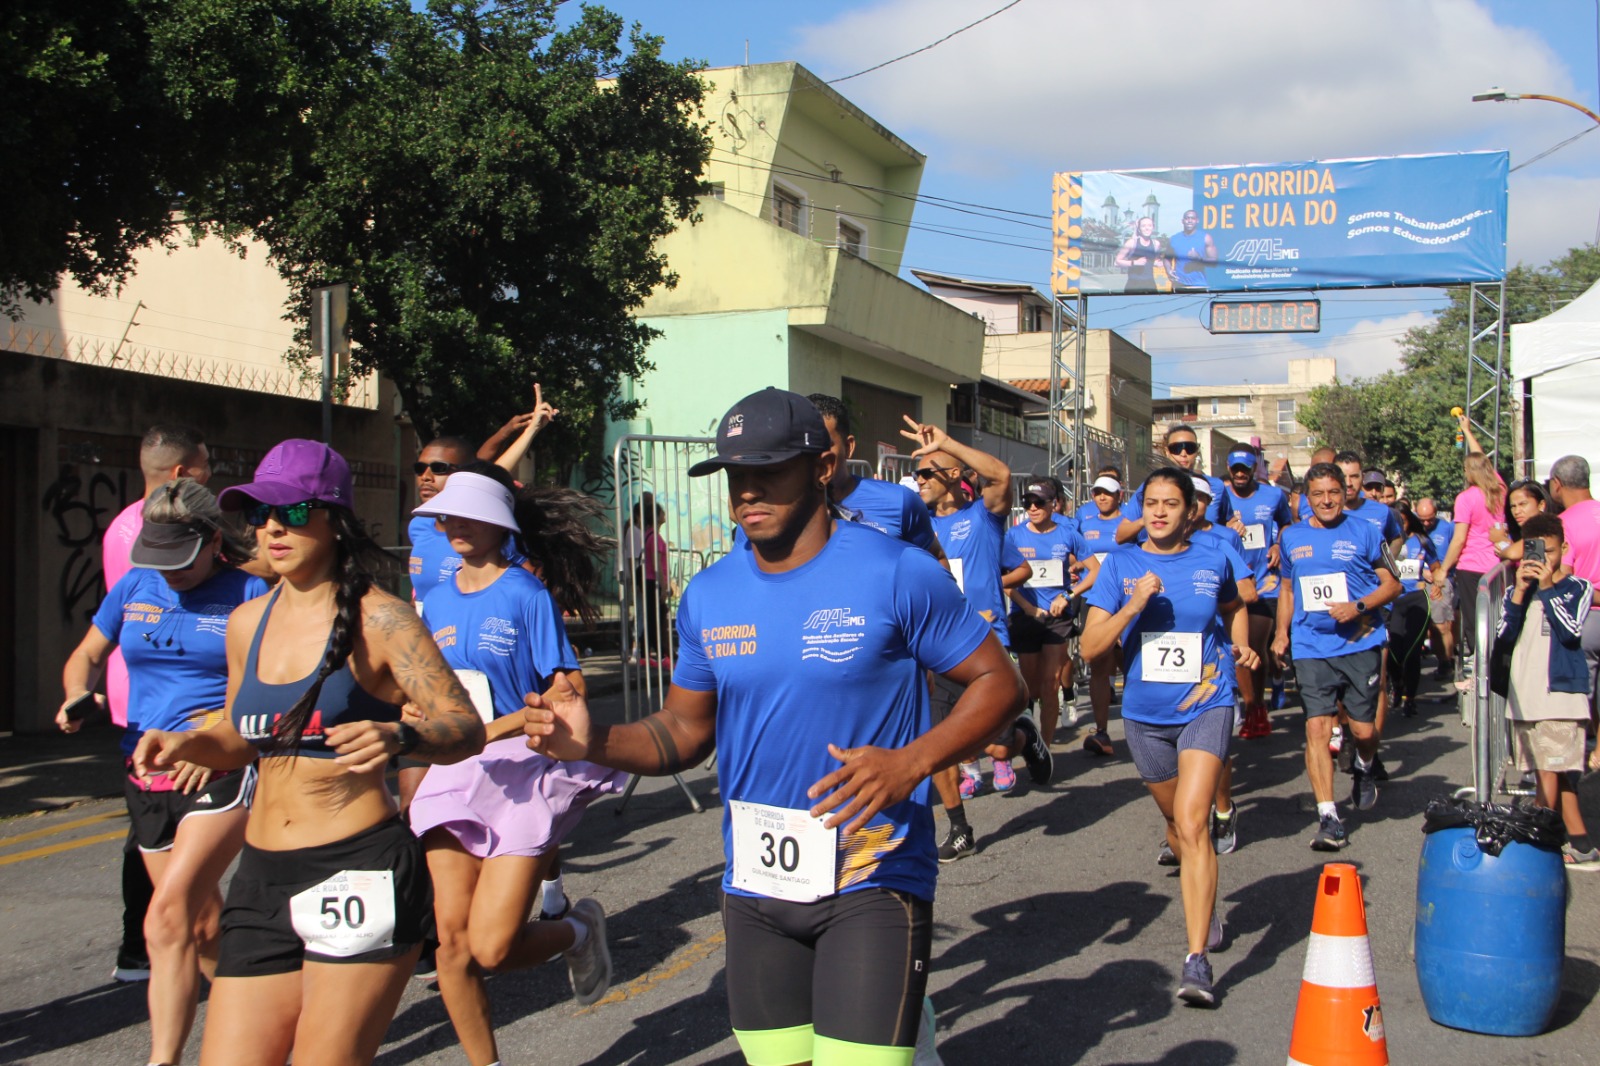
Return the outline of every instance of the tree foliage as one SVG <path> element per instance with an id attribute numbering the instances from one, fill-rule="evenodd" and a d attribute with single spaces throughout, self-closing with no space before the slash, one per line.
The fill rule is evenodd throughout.
<path id="1" fill-rule="evenodd" d="M 1401 369 L 1370 378 L 1315 388 L 1297 417 L 1323 444 L 1360 453 L 1368 464 L 1398 475 L 1411 497 L 1452 495 L 1462 488 L 1462 452 L 1457 448 L 1451 407 L 1466 405 L 1470 291 L 1464 287 L 1450 290 L 1450 302 L 1430 325 L 1410 329 L 1400 343 Z M 1600 246 L 1577 247 L 1543 267 L 1515 266 L 1507 273 L 1505 304 L 1507 326 L 1539 319 L 1575 298 L 1600 278 Z M 1501 420 L 1499 445 L 1502 467 L 1509 467 L 1513 438 L 1512 395 L 1509 382 L 1500 383 Z M 1474 416 L 1481 425 L 1492 422 L 1492 395 L 1475 407 Z M 1480 302 L 1474 324 L 1481 332 L 1492 312 Z M 1474 373 L 1474 392 L 1487 391 L 1488 373 Z M 1479 356 L 1493 364 L 1492 336 L 1480 347 Z"/>
<path id="2" fill-rule="evenodd" d="M 543 454 L 576 455 L 602 414 L 625 418 L 633 412 L 616 400 L 618 380 L 646 372 L 645 349 L 654 332 L 632 316 L 653 288 L 674 282 L 657 240 L 693 214 L 710 145 L 698 112 L 704 88 L 691 65 L 663 61 L 660 40 L 633 28 L 626 38 L 620 18 L 588 6 L 569 28 L 557 30 L 554 0 L 478 4 L 433 0 L 422 13 L 393 10 L 381 49 L 382 65 L 303 118 L 311 134 L 307 150 L 277 158 L 277 170 L 245 174 L 205 209 L 263 240 L 297 297 L 292 312 L 303 321 L 308 286 L 331 281 L 350 281 L 354 372 L 378 369 L 396 384 L 419 433 L 485 434 L 516 411 L 530 409 L 532 381 L 565 415 L 540 441 Z"/>
<path id="3" fill-rule="evenodd" d="M 136 251 L 152 243 L 170 243 L 182 224 L 173 207 L 198 194 L 220 200 L 219 182 L 243 178 L 254 160 L 283 158 L 308 138 L 300 114 L 376 61 L 377 28 L 390 14 L 389 0 L 79 0 L 69 3 L 9 3 L 0 18 L 0 148 L 7 163 L 7 205 L 0 237 L 0 313 L 20 314 L 20 300 L 48 301 L 64 272 L 89 291 L 104 293 L 127 278 Z"/>

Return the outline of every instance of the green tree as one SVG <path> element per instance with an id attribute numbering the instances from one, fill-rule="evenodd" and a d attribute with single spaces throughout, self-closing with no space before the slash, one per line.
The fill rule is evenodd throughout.
<path id="1" fill-rule="evenodd" d="M 307 287 L 327 281 L 350 281 L 354 373 L 376 369 L 393 381 L 422 437 L 447 432 L 483 435 L 529 404 L 532 381 L 564 415 L 540 440 L 541 456 L 579 456 L 602 415 L 628 417 L 632 408 L 616 401 L 618 381 L 649 370 L 644 350 L 655 333 L 632 316 L 653 288 L 675 283 L 656 242 L 693 214 L 710 145 L 698 110 L 704 87 L 691 64 L 663 61 L 660 39 L 625 27 L 617 15 L 588 6 L 568 29 L 557 30 L 554 0 L 490 3 L 432 1 L 422 13 L 398 12 L 390 19 L 382 69 L 343 97 L 303 116 L 314 137 L 307 152 L 280 159 L 269 181 L 250 173 L 206 209 L 261 239 L 296 294 L 290 313 L 304 320 Z"/>
<path id="2" fill-rule="evenodd" d="M 1461 490 L 1463 453 L 1456 447 L 1454 421 L 1449 412 L 1466 401 L 1470 292 L 1465 286 L 1449 290 L 1450 302 L 1429 325 L 1410 329 L 1400 343 L 1402 370 L 1314 389 L 1299 418 L 1322 444 L 1359 452 L 1368 463 L 1402 475 L 1412 498 L 1423 496 L 1448 497 Z M 1600 280 L 1600 246 L 1588 245 L 1573 249 L 1543 267 L 1514 266 L 1507 274 L 1505 311 L 1508 325 L 1532 321 L 1552 312 Z M 1502 411 L 1499 443 L 1502 466 L 1508 468 L 1513 449 L 1511 390 L 1508 380 L 1499 388 Z M 1480 424 L 1492 422 L 1492 400 L 1489 396 L 1473 412 Z M 1474 374 L 1474 392 L 1488 389 L 1487 374 Z M 1493 363 L 1491 342 L 1480 345 L 1479 356 Z M 1481 331 L 1487 309 L 1480 303 L 1476 325 Z"/>
<path id="3" fill-rule="evenodd" d="M 127 279 L 135 252 L 151 243 L 170 243 L 182 225 L 174 206 L 203 191 L 216 196 L 224 172 L 235 182 L 258 160 L 282 158 L 309 135 L 299 115 L 379 60 L 375 33 L 392 9 L 392 0 L 78 0 L 74 3 L 7 4 L 0 23 L 0 152 L 7 161 L 7 209 L 0 231 L 0 312 L 16 317 L 22 299 L 48 301 L 63 272 L 91 291 L 104 293 Z"/>

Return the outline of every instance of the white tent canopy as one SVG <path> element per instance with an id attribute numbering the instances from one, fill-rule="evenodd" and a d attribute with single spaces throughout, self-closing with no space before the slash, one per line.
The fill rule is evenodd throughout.
<path id="1" fill-rule="evenodd" d="M 1582 454 L 1594 464 L 1600 459 L 1600 446 L 1596 445 L 1596 420 L 1600 410 L 1600 284 L 1596 284 L 1574 301 L 1538 321 L 1511 326 L 1511 378 L 1528 382 L 1531 396 L 1525 417 L 1531 418 L 1535 475 L 1544 478 L 1554 460 L 1566 454 Z"/>

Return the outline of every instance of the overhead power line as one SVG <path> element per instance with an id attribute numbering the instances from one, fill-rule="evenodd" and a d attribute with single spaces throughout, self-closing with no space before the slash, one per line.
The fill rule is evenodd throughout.
<path id="1" fill-rule="evenodd" d="M 1012 0 L 1009 3 L 929 44 L 877 64 L 852 74 L 830 80 L 828 84 L 836 84 L 862 76 L 932 49 L 943 43 L 993 18 L 1018 5 L 1023 0 Z"/>

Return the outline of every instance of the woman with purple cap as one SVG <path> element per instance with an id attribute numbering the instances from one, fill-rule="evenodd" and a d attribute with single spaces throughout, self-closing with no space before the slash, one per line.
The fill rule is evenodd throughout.
<path id="1" fill-rule="evenodd" d="M 389 561 L 354 516 L 351 472 L 345 460 L 325 444 L 289 439 L 267 453 L 249 484 L 224 490 L 222 508 L 243 511 L 279 583 L 274 592 L 238 610 L 227 626 L 227 718 L 207 732 L 146 731 L 133 757 L 140 773 L 166 769 L 180 760 L 227 771 L 259 762 L 259 784 L 239 863 L 223 907 L 221 944 L 201 1055 L 202 1066 L 304 1062 L 367 1063 L 375 1056 L 424 941 L 433 936 L 431 893 L 419 843 L 402 822 L 383 776 L 391 757 L 405 753 L 436 764 L 458 761 L 482 750 L 484 731 L 469 699 L 410 605 L 374 586 L 374 573 Z M 400 720 L 402 702 L 414 703 L 424 716 L 414 724 Z M 336 1005 L 336 1024 L 325 1014 L 302 1004 Z"/>
<path id="2" fill-rule="evenodd" d="M 524 696 L 547 691 L 558 674 L 580 689 L 583 681 L 562 621 L 563 609 L 592 621 L 596 611 L 589 599 L 609 546 L 589 525 L 604 513 L 594 500 L 567 489 L 513 489 L 508 474 L 489 464 L 478 464 L 452 475 L 442 490 L 412 513 L 437 520 L 462 566 L 429 594 L 426 620 L 447 663 L 461 674 L 487 723 L 483 752 L 452 766 L 429 768 L 412 800 L 409 823 L 423 843 L 434 886 L 439 988 L 466 1056 L 476 1066 L 498 1061 L 484 975 L 533 966 L 565 954 L 577 1002 L 587 1006 L 605 994 L 612 974 L 603 909 L 591 898 L 566 906 L 559 879 L 546 881 L 555 867 L 558 847 L 594 799 L 622 790 L 628 775 L 582 762 L 560 763 L 530 749 L 523 739 Z M 533 560 L 541 576 L 507 562 L 509 546 Z M 545 894 L 539 919 L 529 921 L 542 882 Z"/>
<path id="3" fill-rule="evenodd" d="M 256 770 L 245 763 L 219 776 L 190 762 L 168 764 L 155 772 L 135 773 L 132 756 L 142 731 L 169 731 L 178 737 L 209 728 L 221 715 L 227 693 L 228 667 L 224 638 L 230 616 L 238 605 L 267 592 L 266 583 L 235 568 L 254 553 L 250 544 L 225 526 L 216 498 L 196 481 L 185 476 L 157 488 L 144 503 L 142 527 L 131 550 L 132 569 L 110 589 L 96 612 L 90 630 L 66 664 L 62 678 L 66 700 L 56 720 L 64 732 L 77 732 L 83 716 L 76 713 L 113 648 L 121 646 L 129 676 L 129 719 L 123 747 L 129 770 L 124 787 L 133 833 L 155 890 L 145 921 L 145 936 L 152 967 L 148 995 L 152 1063 L 179 1062 L 197 1009 L 201 973 L 213 977 L 217 960 L 221 877 L 240 850 Z"/>

